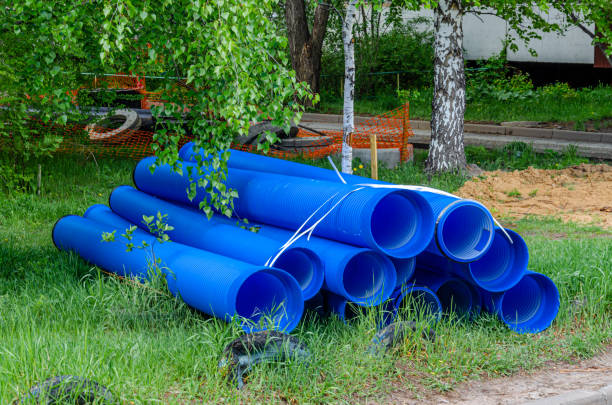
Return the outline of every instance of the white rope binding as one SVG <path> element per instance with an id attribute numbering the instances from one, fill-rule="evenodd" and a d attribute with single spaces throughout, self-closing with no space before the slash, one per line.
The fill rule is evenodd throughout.
<path id="1" fill-rule="evenodd" d="M 367 187 L 376 188 L 383 188 L 427 192 L 457 198 L 463 200 L 472 201 L 447 192 L 426 186 L 402 185 L 375 183 L 364 183 L 362 184 L 356 184 L 357 188 L 350 191 L 344 195 L 319 219 L 311 226 L 302 232 L 300 232 L 319 210 L 324 207 L 327 203 L 338 195 L 338 193 L 334 194 L 323 203 L 307 218 L 287 241 L 279 249 L 276 255 L 269 258 L 264 265 L 272 267 L 281 255 L 298 240 L 303 236 L 307 234 L 307 240 L 309 240 L 316 227 L 346 198 L 351 194 Z M 492 214 L 491 216 L 494 222 L 502 231 L 512 245 L 513 240 L 496 218 Z M 341 174 L 337 169 L 330 157 L 328 156 L 329 161 L 342 183 L 347 184 Z"/>

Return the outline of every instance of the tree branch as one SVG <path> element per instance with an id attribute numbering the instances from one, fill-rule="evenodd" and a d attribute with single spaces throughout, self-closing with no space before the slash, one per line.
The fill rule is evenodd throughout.
<path id="1" fill-rule="evenodd" d="M 343 24 L 344 24 L 344 17 L 340 11 L 333 5 L 329 3 L 324 3 L 322 2 L 318 4 L 326 6 L 329 8 L 333 9 L 337 14 Z"/>
<path id="2" fill-rule="evenodd" d="M 312 32 L 312 41 L 316 44 L 318 48 L 321 48 L 326 32 L 327 25 L 329 17 L 329 7 L 321 3 L 316 6 L 314 18 Z"/>

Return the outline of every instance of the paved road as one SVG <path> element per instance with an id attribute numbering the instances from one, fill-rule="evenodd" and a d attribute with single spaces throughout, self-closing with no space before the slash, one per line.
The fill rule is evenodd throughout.
<path id="1" fill-rule="evenodd" d="M 577 153 L 582 156 L 601 159 L 612 160 L 612 144 L 601 142 L 587 142 L 581 141 L 544 138 L 495 134 L 467 133 L 464 134 L 465 145 L 476 146 L 483 146 L 487 148 L 500 148 L 509 143 L 518 141 L 533 145 L 534 150 L 538 152 L 543 152 L 547 150 L 559 151 L 560 152 L 566 150 L 568 146 L 573 145 L 577 147 Z M 327 130 L 342 131 L 342 124 L 337 122 L 328 122 L 312 121 L 307 117 L 301 121 L 306 126 L 319 130 Z M 414 129 L 414 137 L 410 137 L 410 142 L 417 146 L 425 146 L 429 144 L 431 134 L 429 129 Z"/>

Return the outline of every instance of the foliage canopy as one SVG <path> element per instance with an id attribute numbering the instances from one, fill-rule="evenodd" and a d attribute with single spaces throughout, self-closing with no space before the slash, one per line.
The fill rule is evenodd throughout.
<path id="1" fill-rule="evenodd" d="M 0 37 L 0 74 L 4 79 L 0 85 L 2 103 L 11 107 L 2 110 L 2 114 L 15 116 L 18 110 L 20 122 L 26 122 L 28 115 L 33 114 L 46 123 L 82 122 L 83 114 L 75 105 L 71 90 L 83 84 L 82 72 L 102 73 L 133 72 L 140 75 L 153 73 L 186 79 L 181 87 L 171 80 L 165 81 L 159 97 L 167 102 L 153 109 L 155 117 L 172 117 L 169 125 L 156 131 L 154 148 L 160 163 L 168 163 L 180 170 L 177 151 L 179 139 L 186 133 L 192 134 L 196 144 L 211 158 L 206 162 L 200 162 L 200 166 L 209 165 L 213 170 L 206 177 L 205 186 L 211 195 L 209 206 L 203 207 L 210 216 L 212 208 L 231 207 L 231 199 L 237 195 L 223 185 L 229 146 L 235 136 L 246 133 L 250 123 L 267 119 L 274 124 L 286 127 L 302 110 L 295 100 L 301 97 L 312 97 L 305 85 L 297 83 L 294 73 L 287 68 L 286 39 L 277 33 L 277 28 L 270 17 L 274 13 L 275 0 L 222 0 L 211 2 L 184 0 L 133 0 L 111 1 L 105 0 L 74 2 L 30 0 L 16 2 L 2 1 L 0 7 L 2 26 Z M 28 127 L 18 132 L 11 123 L 0 128 L 2 138 L 35 139 L 36 156 L 52 151 L 62 141 L 58 138 L 50 139 L 44 132 L 37 137 Z M 268 141 L 275 141 L 273 135 L 267 135 Z"/>

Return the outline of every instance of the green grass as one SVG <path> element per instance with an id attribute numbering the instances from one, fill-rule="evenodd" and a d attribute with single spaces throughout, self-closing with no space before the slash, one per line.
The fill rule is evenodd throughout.
<path id="1" fill-rule="evenodd" d="M 55 220 L 66 214 L 80 214 L 93 203 L 105 203 L 111 190 L 119 184 L 131 184 L 131 161 L 101 159 L 98 163 L 78 157 L 61 157 L 43 164 L 43 196 L 4 192 L 0 211 L 0 403 L 9 403 L 37 382 L 56 375 L 73 374 L 91 378 L 109 387 L 125 403 L 258 402 L 356 403 L 382 399 L 392 390 L 449 390 L 459 381 L 501 375 L 545 365 L 549 361 L 591 356 L 612 340 L 612 254 L 611 233 L 598 228 L 566 224 L 545 217 L 506 222 L 524 235 L 530 250 L 530 268 L 548 275 L 559 285 L 562 306 L 557 320 L 549 330 L 534 336 L 513 334 L 491 315 L 483 315 L 471 324 L 448 318 L 436 325 L 437 341 L 428 342 L 413 334 L 386 356 L 368 356 L 363 354 L 374 332 L 374 316 L 359 317 L 350 327 L 335 319 L 303 321 L 294 333 L 311 349 L 312 357 L 309 366 L 293 361 L 255 367 L 244 390 L 236 391 L 216 370 L 223 346 L 239 334 L 237 327 L 198 314 L 167 295 L 158 280 L 143 287 L 111 278 L 72 254 L 57 251 L 49 237 Z M 418 153 L 416 165 L 405 165 L 396 170 L 381 169 L 382 179 L 411 184 L 428 184 L 453 192 L 465 179 L 450 175 L 427 177 L 421 170 L 423 155 Z"/>
<path id="2" fill-rule="evenodd" d="M 592 120 L 605 122 L 607 118 L 612 118 L 612 90 L 609 86 L 579 91 L 573 97 L 566 97 L 544 94 L 537 97 L 528 97 L 524 99 L 512 99 L 501 101 L 493 99 L 477 99 L 467 102 L 465 117 L 466 121 L 502 122 L 511 121 L 575 122 L 577 131 L 581 129 L 580 125 L 586 121 Z M 376 96 L 368 96 L 355 99 L 355 114 L 381 114 L 397 107 L 403 103 L 392 93 L 383 93 Z M 429 120 L 431 116 L 431 93 L 423 90 L 419 98 L 410 100 L 410 119 L 416 119 Z M 343 103 L 342 99 L 335 95 L 322 94 L 320 104 L 315 108 L 319 112 L 326 113 L 341 114 Z"/>

